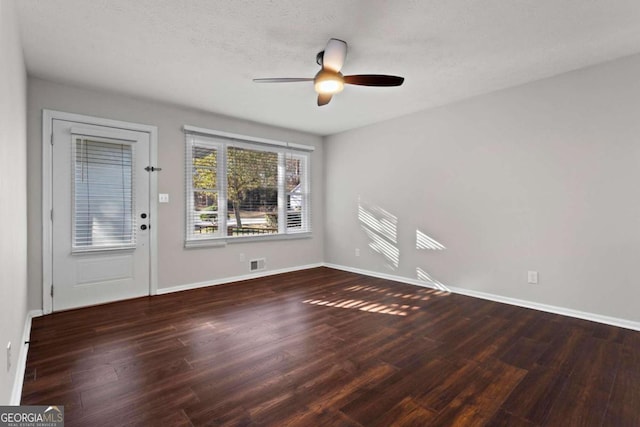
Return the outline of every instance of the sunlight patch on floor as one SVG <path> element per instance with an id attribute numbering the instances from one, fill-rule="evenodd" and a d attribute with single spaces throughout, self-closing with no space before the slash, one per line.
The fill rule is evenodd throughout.
<path id="1" fill-rule="evenodd" d="M 389 304 L 385 304 L 362 300 L 342 300 L 332 301 L 320 299 L 308 299 L 301 302 L 307 304 L 339 308 L 350 309 L 356 309 L 361 311 L 384 314 L 402 316 L 406 316 L 410 310 L 418 310 L 419 306 L 413 306 L 406 304 L 397 304 L 393 303 Z"/>

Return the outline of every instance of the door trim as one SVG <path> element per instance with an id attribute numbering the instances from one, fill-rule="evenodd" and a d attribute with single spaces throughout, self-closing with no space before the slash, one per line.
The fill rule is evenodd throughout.
<path id="1" fill-rule="evenodd" d="M 150 164 L 157 167 L 157 140 L 158 130 L 156 126 L 127 122 L 53 110 L 43 109 L 42 114 L 42 295 L 43 299 L 42 310 L 43 314 L 51 314 L 53 305 L 50 290 L 52 285 L 53 259 L 52 219 L 51 214 L 53 200 L 52 195 L 52 150 L 53 120 L 61 120 L 75 122 L 80 124 L 104 126 L 129 131 L 149 133 L 150 154 Z M 149 195 L 150 216 L 153 225 L 150 229 L 150 266 L 150 272 L 149 295 L 157 295 L 157 215 L 158 211 L 157 196 L 157 174 L 151 172 Z"/>

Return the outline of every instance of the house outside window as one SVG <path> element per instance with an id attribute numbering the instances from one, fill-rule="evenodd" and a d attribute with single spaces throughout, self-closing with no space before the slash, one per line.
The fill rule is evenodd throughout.
<path id="1" fill-rule="evenodd" d="M 186 131 L 186 246 L 196 246 L 209 243 L 296 237 L 306 237 L 311 233 L 309 172 L 310 164 L 310 147 L 300 146 L 293 147 L 288 144 L 275 141 L 268 143 Z"/>

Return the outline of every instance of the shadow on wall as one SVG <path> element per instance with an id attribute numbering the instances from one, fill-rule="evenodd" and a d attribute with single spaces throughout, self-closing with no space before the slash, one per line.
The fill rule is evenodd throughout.
<path id="1" fill-rule="evenodd" d="M 398 243 L 398 217 L 379 206 L 363 202 L 359 196 L 358 201 L 358 218 L 361 228 L 369 239 L 368 247 L 374 252 L 383 256 L 385 267 L 393 271 L 398 271 L 400 262 L 400 252 Z M 419 229 L 416 229 L 415 248 L 419 251 L 423 250 L 442 251 L 446 249 L 444 245 Z M 444 292 L 451 292 L 444 284 L 434 278 L 422 268 L 416 266 L 416 278 L 429 286 Z"/>

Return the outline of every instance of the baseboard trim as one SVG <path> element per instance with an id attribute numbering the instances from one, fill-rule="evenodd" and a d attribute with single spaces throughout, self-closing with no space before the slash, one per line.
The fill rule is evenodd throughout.
<path id="1" fill-rule="evenodd" d="M 416 286 L 425 287 L 440 290 L 435 284 L 431 282 L 394 275 L 362 269 L 331 263 L 324 263 L 324 266 L 330 268 L 378 278 L 409 284 Z M 451 289 L 447 287 L 447 291 Z"/>
<path id="2" fill-rule="evenodd" d="M 512 305 L 566 316 L 610 325 L 633 330 L 640 331 L 640 322 L 571 309 L 557 306 L 550 305 L 519 299 L 488 293 L 456 287 L 445 286 L 446 288 L 437 284 L 425 281 L 394 275 L 329 263 L 323 264 L 330 268 L 403 283 L 418 286 L 447 291 L 454 293 L 468 296 Z"/>
<path id="3" fill-rule="evenodd" d="M 164 288 L 159 288 L 156 293 L 159 295 L 188 290 L 224 284 L 241 281 L 258 278 L 266 277 L 279 274 L 292 272 L 321 267 L 325 265 L 322 263 L 315 263 L 306 265 L 273 270 L 262 271 L 245 275 L 234 276 L 208 281 L 180 285 Z"/>
<path id="4" fill-rule="evenodd" d="M 10 405 L 20 405 L 21 398 L 27 359 L 29 344 L 32 320 L 35 317 L 43 316 L 42 310 L 32 310 L 27 313 L 23 330 L 22 339 L 17 363 L 16 370 L 12 392 L 10 399 Z"/>

